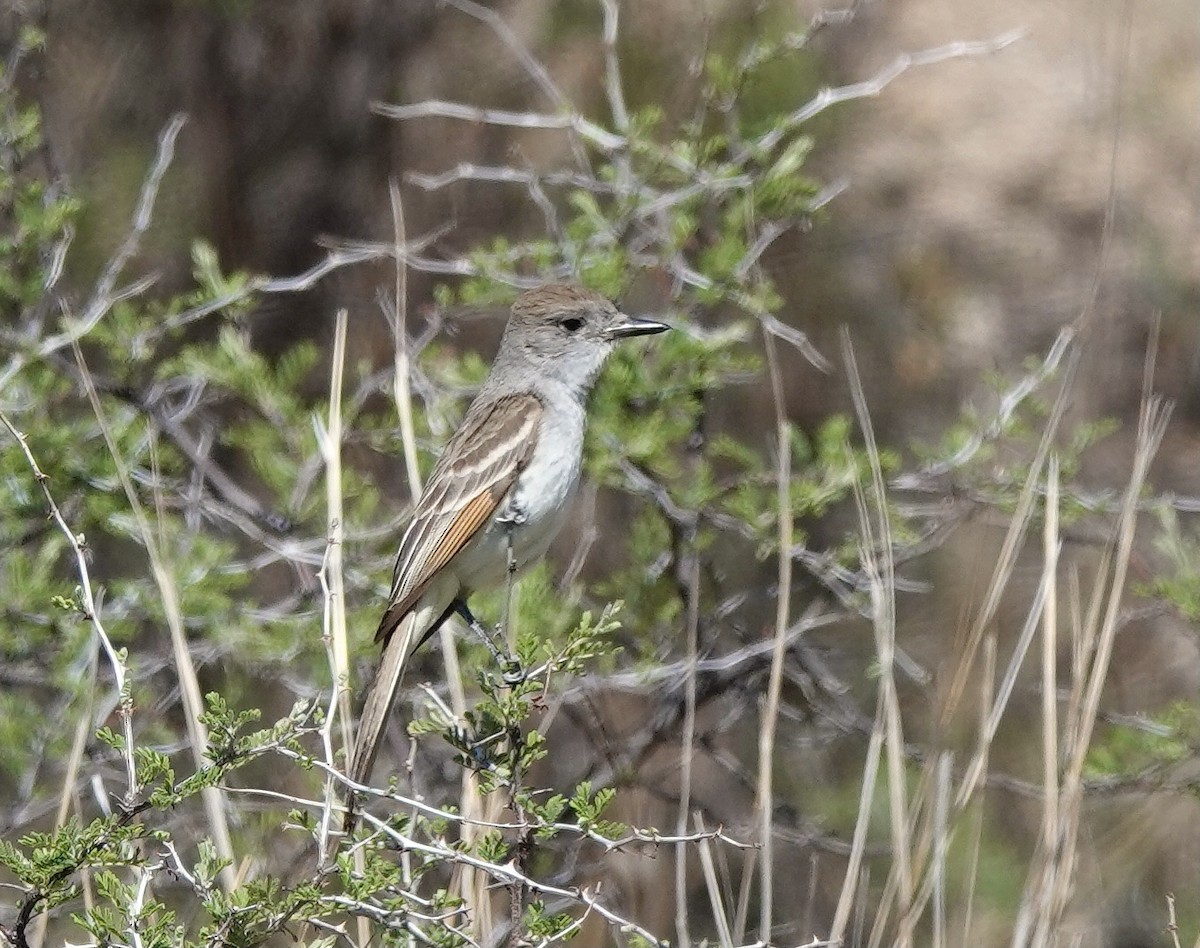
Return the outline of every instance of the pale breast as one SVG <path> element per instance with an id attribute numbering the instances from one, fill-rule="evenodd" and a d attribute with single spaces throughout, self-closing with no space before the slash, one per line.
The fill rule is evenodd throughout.
<path id="1" fill-rule="evenodd" d="M 580 478 L 585 420 L 584 410 L 573 398 L 565 404 L 560 400 L 543 415 L 534 452 L 491 523 L 464 548 L 454 562 L 455 570 L 464 586 L 477 589 L 495 585 L 502 581 L 506 572 L 509 534 L 518 571 L 542 558 L 564 522 Z"/>

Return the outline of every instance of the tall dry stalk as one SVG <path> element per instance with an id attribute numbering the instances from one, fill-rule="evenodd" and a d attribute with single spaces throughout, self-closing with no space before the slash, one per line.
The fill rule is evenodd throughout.
<path id="1" fill-rule="evenodd" d="M 1012 943 L 1015 948 L 1054 946 L 1075 887 L 1079 858 L 1079 837 L 1083 805 L 1083 775 L 1112 655 L 1138 521 L 1138 506 L 1152 462 L 1161 443 L 1171 412 L 1171 405 L 1152 393 L 1157 336 L 1148 349 L 1131 473 L 1120 506 L 1116 527 L 1092 589 L 1092 597 L 1078 638 L 1073 667 L 1075 678 L 1063 724 L 1064 765 L 1060 781 L 1055 774 L 1056 798 L 1050 801 L 1051 784 L 1045 788 L 1042 834 L 1029 875 Z"/>
<path id="2" fill-rule="evenodd" d="M 777 488 L 778 560 L 776 610 L 771 664 L 758 733 L 758 771 L 753 812 L 759 849 L 757 855 L 760 908 L 759 937 L 765 943 L 770 943 L 773 924 L 774 866 L 773 857 L 774 759 L 791 602 L 793 527 L 791 492 L 791 438 L 781 371 L 773 333 L 764 328 L 763 335 L 775 416 L 777 453 L 775 476 Z M 738 918 L 743 918 L 754 859 L 753 855 L 748 858 L 739 905 Z M 736 937 L 740 940 L 742 933 L 740 923 Z"/>
<path id="3" fill-rule="evenodd" d="M 174 574 L 163 555 L 161 524 L 156 536 L 135 489 L 82 353 L 77 343 L 72 343 L 76 363 L 87 395 L 136 523 L 139 536 L 146 551 L 167 623 L 174 661 L 174 668 L 180 688 L 189 746 L 193 763 L 197 770 L 206 766 L 204 753 L 208 745 L 208 731 L 200 717 L 204 710 L 202 694 L 187 640 L 180 597 Z M 233 867 L 234 855 L 223 791 L 216 787 L 206 787 L 200 793 L 216 854 L 226 863 L 220 873 L 220 882 L 227 892 L 237 886 L 237 875 Z"/>
<path id="4" fill-rule="evenodd" d="M 888 795 L 895 876 L 901 917 L 908 916 L 913 898 L 913 885 L 910 849 L 912 834 L 908 802 L 904 735 L 895 679 L 896 632 L 894 546 L 881 463 L 864 391 L 848 332 L 842 329 L 842 346 L 850 389 L 871 472 L 871 506 L 859 482 L 855 482 L 855 498 L 861 535 L 860 555 L 870 582 L 871 609 L 879 672 L 879 685 L 886 732 L 885 747 L 888 772 Z M 897 943 L 905 947 L 911 943 L 906 936 Z"/>

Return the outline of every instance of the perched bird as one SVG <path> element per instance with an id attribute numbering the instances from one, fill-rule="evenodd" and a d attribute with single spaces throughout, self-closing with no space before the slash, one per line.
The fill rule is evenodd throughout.
<path id="1" fill-rule="evenodd" d="M 624 315 L 605 297 L 573 285 L 547 285 L 524 292 L 515 302 L 488 377 L 438 461 L 420 497 L 400 543 L 389 600 L 375 637 L 383 646 L 382 657 L 366 696 L 348 776 L 360 784 L 369 780 L 383 731 L 406 665 L 414 651 L 455 611 L 472 621 L 465 601 L 470 591 L 500 584 L 512 568 L 518 571 L 541 558 L 561 526 L 580 477 L 587 397 L 607 357 L 621 339 L 665 331 L 666 324 Z"/>

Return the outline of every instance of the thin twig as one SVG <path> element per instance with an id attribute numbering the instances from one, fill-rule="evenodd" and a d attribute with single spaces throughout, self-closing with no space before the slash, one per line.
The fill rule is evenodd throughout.
<path id="1" fill-rule="evenodd" d="M 72 551 L 79 580 L 79 596 L 84 615 L 95 631 L 112 669 L 124 740 L 123 756 L 126 767 L 127 787 L 126 804 L 131 806 L 138 789 L 135 771 L 132 723 L 132 697 L 128 687 L 128 667 L 124 649 L 117 651 L 101 620 L 99 603 L 93 591 L 86 554 L 83 547 L 84 539 L 82 534 L 75 534 L 67 524 L 49 489 L 49 477 L 41 470 L 24 434 L 18 431 L 4 413 L 0 411 L 0 421 L 13 437 L 22 451 L 42 492 L 51 516 L 66 539 Z"/>
<path id="2" fill-rule="evenodd" d="M 376 114 L 400 120 L 434 117 L 447 118 L 492 125 L 529 129 L 559 129 L 573 131 L 601 152 L 610 154 L 626 147 L 626 141 L 622 136 L 614 134 L 574 113 L 552 115 L 483 108 L 437 99 L 430 99 L 407 105 L 390 105 L 378 102 L 372 103 L 371 108 Z"/>
<path id="3" fill-rule="evenodd" d="M 443 225 L 421 238 L 401 247 L 392 244 L 364 242 L 346 242 L 330 247 L 325 258 L 300 273 L 285 277 L 251 277 L 226 294 L 183 311 L 165 319 L 134 342 L 142 347 L 155 339 L 242 302 L 257 294 L 291 294 L 305 291 L 315 286 L 328 275 L 344 268 L 389 259 L 409 260 L 444 236 L 449 227 Z"/>
<path id="4" fill-rule="evenodd" d="M 499 865 L 477 857 L 448 844 L 426 843 L 407 835 L 386 821 L 377 818 L 368 812 L 363 814 L 363 819 L 395 844 L 431 856 L 439 863 L 468 866 L 503 884 L 518 884 L 536 894 L 557 896 L 588 907 L 618 929 L 634 933 L 653 945 L 666 947 L 666 943 L 646 929 L 604 905 L 589 889 L 566 888 L 532 878 L 519 870 L 514 862 Z"/>
<path id="5" fill-rule="evenodd" d="M 1039 365 L 1034 370 L 1023 377 L 1003 394 L 993 418 L 986 424 L 974 430 L 963 445 L 950 457 L 925 465 L 917 473 L 900 476 L 894 479 L 893 486 L 901 490 L 918 488 L 923 479 L 939 477 L 963 466 L 976 456 L 983 445 L 995 440 L 1005 431 L 1018 408 L 1051 377 L 1057 372 L 1065 357 L 1072 352 L 1071 344 L 1076 339 L 1076 330 L 1068 327 L 1061 330 Z"/>
<path id="6" fill-rule="evenodd" d="M 893 82 L 912 69 L 937 64 L 953 59 L 991 55 L 1011 45 L 1024 37 L 1026 31 L 1014 30 L 1002 34 L 990 40 L 971 42 L 961 41 L 911 54 L 902 54 L 886 67 L 867 80 L 834 88 L 824 88 L 806 104 L 792 112 L 754 143 L 754 149 L 769 151 L 775 147 L 798 126 L 810 120 L 831 107 L 848 101 L 878 96 Z"/>
<path id="7" fill-rule="evenodd" d="M 138 251 L 143 236 L 150 225 L 161 184 L 173 159 L 176 140 L 186 121 L 183 113 L 175 113 L 159 135 L 155 160 L 143 183 L 130 226 L 117 250 L 107 263 L 78 319 L 64 320 L 65 329 L 41 341 L 32 354 L 34 358 L 43 358 L 72 346 L 95 328 L 112 307 L 125 298 L 142 293 L 154 281 L 143 280 L 123 289 L 118 289 L 117 284 L 128 264 Z M 29 359 L 28 355 L 18 352 L 0 375 L 0 391 L 4 390 Z"/>
<path id="8" fill-rule="evenodd" d="M 566 111 L 572 108 L 570 100 L 559 88 L 544 65 L 524 44 L 505 18 L 493 10 L 471 0 L 445 0 L 448 4 L 486 24 L 509 49 L 532 80 L 557 110 Z M 571 135 L 571 145 L 575 159 L 581 168 L 589 168 L 586 151 L 576 136 Z"/>

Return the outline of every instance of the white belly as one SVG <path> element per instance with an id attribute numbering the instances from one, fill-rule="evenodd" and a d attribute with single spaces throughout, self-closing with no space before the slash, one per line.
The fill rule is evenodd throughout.
<path id="1" fill-rule="evenodd" d="M 509 536 L 518 572 L 543 557 L 566 519 L 580 476 L 585 419 L 583 408 L 572 401 L 569 407 L 544 414 L 538 435 L 538 442 L 532 456 L 490 524 L 466 546 L 453 562 L 461 585 L 468 589 L 478 589 L 496 585 L 503 581 L 507 569 Z"/>

